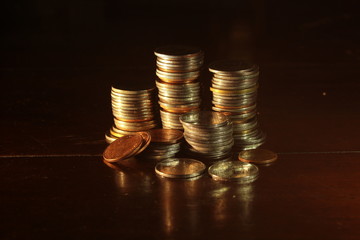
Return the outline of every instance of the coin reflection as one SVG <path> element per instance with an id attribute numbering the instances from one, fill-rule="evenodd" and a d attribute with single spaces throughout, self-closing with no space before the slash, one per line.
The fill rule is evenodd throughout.
<path id="1" fill-rule="evenodd" d="M 161 186 L 160 189 L 160 205 L 162 209 L 162 213 L 163 229 L 164 233 L 169 236 L 173 235 L 178 226 L 187 226 L 186 228 L 190 231 L 195 231 L 199 223 L 199 184 L 202 179 L 199 179 L 202 177 L 187 179 L 189 180 L 170 179 L 166 178 L 158 177 Z"/>
<path id="2" fill-rule="evenodd" d="M 133 157 L 129 159 L 124 160 L 117 163 L 111 163 L 104 161 L 106 165 L 115 170 L 114 172 L 115 184 L 117 185 L 118 189 L 121 194 L 128 194 L 134 191 L 139 191 L 149 193 L 152 191 L 151 184 L 154 179 L 153 168 L 155 164 L 154 162 Z"/>
<path id="3" fill-rule="evenodd" d="M 213 201 L 213 209 L 212 213 L 214 224 L 217 228 L 223 228 L 228 224 L 239 223 L 243 227 L 247 228 L 251 228 L 252 224 L 252 213 L 253 201 L 255 196 L 254 191 L 254 186 L 253 182 L 225 182 L 215 182 L 211 191 L 210 190 L 210 195 Z"/>

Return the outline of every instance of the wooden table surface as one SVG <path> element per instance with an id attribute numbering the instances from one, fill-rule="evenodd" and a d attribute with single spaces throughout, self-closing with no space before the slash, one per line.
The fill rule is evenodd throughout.
<path id="1" fill-rule="evenodd" d="M 308 8 L 305 3 L 295 8 L 285 1 L 275 4 L 264 1 L 231 2 L 212 4 L 204 8 L 204 2 L 189 6 L 176 1 L 169 5 L 126 2 L 125 7 L 114 1 L 77 1 L 73 4 L 37 2 L 17 6 L 8 2 L 5 17 L 13 24 L 6 27 L 1 38 L 0 74 L 1 78 L 0 127 L 0 214 L 1 218 L 0 239 L 218 239 L 222 238 L 253 239 L 360 239 L 360 52 L 358 24 L 359 20 L 355 3 L 348 1 L 338 5 L 329 3 L 329 10 L 325 10 L 320 3 Z M 240 184 L 213 181 L 206 173 L 202 178 L 192 181 L 163 179 L 155 175 L 153 162 L 140 161 L 127 163 L 127 167 L 113 169 L 103 163 L 102 153 L 106 146 L 104 134 L 112 124 L 110 97 L 111 83 L 115 81 L 130 81 L 135 78 L 155 82 L 155 65 L 154 48 L 171 43 L 198 45 L 205 53 L 205 66 L 217 59 L 238 57 L 256 61 L 260 67 L 258 106 L 261 127 L 268 137 L 263 147 L 278 152 L 279 158 L 275 164 L 260 168 L 260 177 L 254 183 Z M 202 73 L 204 109 L 209 109 L 211 96 L 209 89 L 211 75 L 205 67 Z"/>

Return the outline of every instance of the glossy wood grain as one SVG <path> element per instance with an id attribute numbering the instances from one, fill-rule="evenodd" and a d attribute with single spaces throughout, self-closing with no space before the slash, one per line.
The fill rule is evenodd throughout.
<path id="1" fill-rule="evenodd" d="M 141 161 L 129 167 L 116 170 L 105 165 L 99 157 L 51 158 L 10 158 L 1 160 L 2 218 L 7 220 L 2 223 L 2 239 L 23 238 L 43 238 L 47 237 L 64 238 L 74 237 L 91 239 L 106 238 L 136 239 L 145 237 L 152 239 L 195 239 L 204 238 L 208 239 L 229 238 L 233 237 L 251 239 L 357 239 L 360 233 L 357 227 L 360 223 L 360 201 L 358 176 L 359 162 L 359 154 L 281 154 L 277 163 L 267 167 L 260 167 L 260 178 L 249 184 L 239 184 L 213 181 L 207 174 L 200 179 L 192 181 L 175 180 L 156 177 L 154 170 L 154 163 Z"/>

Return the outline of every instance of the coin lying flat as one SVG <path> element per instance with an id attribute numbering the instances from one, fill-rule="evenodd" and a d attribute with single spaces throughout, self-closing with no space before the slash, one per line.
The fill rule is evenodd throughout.
<path id="1" fill-rule="evenodd" d="M 199 111 L 201 112 L 197 112 L 184 114 L 180 117 L 180 121 L 184 124 L 190 124 L 196 126 L 206 126 L 211 128 L 212 127 L 217 127 L 225 125 L 228 121 L 228 118 L 224 115 L 218 112 L 206 111 Z"/>
<path id="2" fill-rule="evenodd" d="M 273 162 L 277 160 L 278 157 L 277 154 L 271 151 L 264 149 L 252 149 L 250 150 L 245 150 L 240 152 L 238 156 L 238 159 L 243 162 L 248 162 L 256 164 L 268 164 Z"/>
<path id="3" fill-rule="evenodd" d="M 247 182 L 252 181 L 256 179 L 258 175 L 258 168 L 254 165 L 249 163 L 245 163 L 238 161 L 219 161 L 209 167 L 208 172 L 211 177 L 215 180 L 226 181 L 236 181 Z"/>
<path id="4" fill-rule="evenodd" d="M 209 69 L 211 72 L 218 74 L 240 73 L 245 74 L 243 73 L 251 72 L 251 70 L 256 69 L 256 68 L 257 67 L 252 64 L 241 61 L 241 60 L 232 59 L 230 60 L 221 60 L 213 62 L 210 64 Z"/>
<path id="5" fill-rule="evenodd" d="M 174 45 L 168 45 L 170 46 L 165 46 L 157 48 L 154 53 L 157 57 L 165 59 L 172 59 L 177 60 L 175 59 L 192 58 L 201 57 L 203 53 L 202 52 L 201 50 L 195 47 L 188 46 Z"/>
<path id="6" fill-rule="evenodd" d="M 172 129 L 153 129 L 148 131 L 151 136 L 151 140 L 152 142 L 163 143 L 176 143 L 180 141 L 183 137 L 183 132 L 178 130 Z"/>
<path id="7" fill-rule="evenodd" d="M 104 161 L 105 160 L 109 162 L 115 162 L 128 158 L 129 156 L 133 156 L 140 148 L 143 142 L 143 137 L 139 134 L 136 134 L 132 135 L 127 135 L 119 138 L 111 143 L 105 150 L 103 154 Z"/>
<path id="8" fill-rule="evenodd" d="M 163 177 L 172 178 L 191 178 L 196 177 L 203 174 L 204 173 L 206 168 L 205 164 L 199 161 L 194 159 L 184 158 L 170 158 L 162 161 L 156 164 L 155 168 L 155 172 L 159 175 Z"/>

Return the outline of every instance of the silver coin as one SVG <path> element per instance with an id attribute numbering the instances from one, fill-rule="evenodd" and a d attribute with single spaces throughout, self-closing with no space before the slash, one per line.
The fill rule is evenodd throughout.
<path id="1" fill-rule="evenodd" d="M 199 48 L 190 46 L 173 45 L 170 45 L 161 47 L 155 49 L 154 54 L 158 57 L 164 59 L 180 60 L 184 59 L 195 58 L 201 58 L 203 57 L 203 53 Z"/>
<path id="2" fill-rule="evenodd" d="M 258 168 L 254 165 L 249 163 L 245 163 L 238 161 L 222 161 L 216 163 L 209 167 L 208 172 L 211 177 L 215 180 L 228 181 L 242 181 L 255 180 L 258 176 L 259 172 Z"/>
<path id="3" fill-rule="evenodd" d="M 196 177 L 203 174 L 205 172 L 206 168 L 205 164 L 199 161 L 194 159 L 184 158 L 171 158 L 162 161 L 156 164 L 155 168 L 155 172 L 159 175 L 163 177 L 172 178 L 191 178 Z"/>

